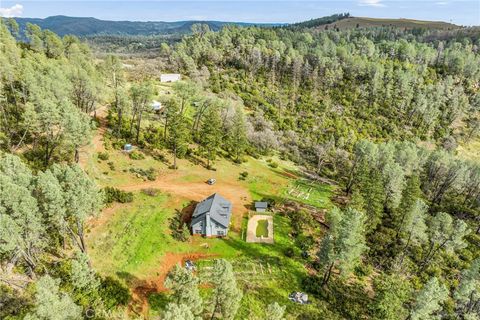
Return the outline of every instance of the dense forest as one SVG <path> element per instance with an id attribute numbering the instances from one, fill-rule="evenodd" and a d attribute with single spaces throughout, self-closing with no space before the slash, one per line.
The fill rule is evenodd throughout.
<path id="1" fill-rule="evenodd" d="M 1 20 L 0 27 L 0 232 L 0 319 L 90 319 L 89 310 L 95 309 L 97 319 L 121 319 L 131 294 L 119 280 L 98 275 L 91 265 L 84 239 L 86 220 L 100 211 L 110 199 L 108 190 L 101 190 L 78 165 L 79 149 L 88 144 L 97 125 L 95 111 L 102 105 L 108 105 L 106 141 L 119 150 L 130 141 L 160 160 L 172 154 L 171 170 L 178 168 L 177 158 L 193 157 L 202 159 L 206 168 L 214 170 L 216 161 L 223 157 L 239 165 L 248 157 L 260 158 L 274 154 L 294 162 L 311 180 L 326 181 L 337 187 L 334 208 L 328 211 L 322 225 L 302 211 L 288 213 L 297 238 L 307 239 L 311 228 L 320 228 L 323 234 L 308 243 L 308 250 L 316 252 L 306 263 L 311 271 L 303 281 L 303 289 L 324 303 L 325 309 L 302 313 L 301 319 L 480 319 L 480 164 L 458 156 L 457 147 L 480 138 L 480 44 L 477 31 L 435 33 L 427 30 L 403 30 L 391 27 L 343 30 L 308 29 L 314 21 L 292 27 L 265 28 L 228 26 L 212 32 L 207 25 L 193 24 L 191 33 L 175 43 L 163 43 L 154 60 L 160 69 L 180 73 L 188 78 L 172 85 L 173 92 L 163 97 L 164 115 L 153 114 L 149 103 L 157 96 L 154 76 L 129 71 L 118 57 L 95 58 L 86 44 L 72 35 L 61 38 L 54 33 L 29 24 L 24 35 L 28 41 L 15 41 L 19 26 L 12 20 Z M 179 267 L 172 270 L 164 283 L 173 293 L 161 319 L 234 319 L 242 297 L 242 288 L 237 285 L 230 262 L 218 258 L 213 267 L 212 302 L 205 307 L 196 276 Z M 285 309 L 276 302 L 266 306 L 268 319 L 283 319 Z"/>

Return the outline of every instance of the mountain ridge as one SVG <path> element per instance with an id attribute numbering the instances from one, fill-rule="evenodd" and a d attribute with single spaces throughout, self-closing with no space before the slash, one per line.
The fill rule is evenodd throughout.
<path id="1" fill-rule="evenodd" d="M 207 24 L 211 30 L 217 31 L 228 25 L 242 26 L 285 27 L 291 28 L 320 29 L 336 28 L 340 29 L 378 27 L 387 26 L 410 29 L 419 28 L 442 30 L 448 30 L 460 28 L 461 27 L 451 23 L 440 21 L 432 21 L 409 19 L 395 19 L 379 18 L 357 17 L 350 16 L 347 12 L 319 18 L 297 23 L 265 23 L 231 22 L 212 20 L 186 20 L 167 22 L 169 21 L 140 21 L 118 20 L 104 20 L 93 17 L 73 17 L 62 15 L 52 16 L 45 18 L 14 18 L 19 25 L 21 35 L 25 31 L 27 23 L 37 24 L 43 29 L 48 29 L 56 33 L 61 36 L 71 34 L 82 37 L 97 36 L 105 35 L 112 36 L 142 36 L 184 34 L 189 33 L 193 24 L 200 23 Z"/>

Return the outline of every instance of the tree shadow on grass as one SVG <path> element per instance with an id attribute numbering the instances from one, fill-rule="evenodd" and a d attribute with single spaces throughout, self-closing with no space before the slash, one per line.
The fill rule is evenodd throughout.
<path id="1" fill-rule="evenodd" d="M 164 310 L 170 301 L 168 293 L 160 292 L 158 293 L 152 293 L 148 295 L 148 302 L 151 309 L 158 312 Z"/>

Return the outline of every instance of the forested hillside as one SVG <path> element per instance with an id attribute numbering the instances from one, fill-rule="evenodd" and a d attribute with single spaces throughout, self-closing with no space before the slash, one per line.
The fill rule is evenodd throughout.
<path id="1" fill-rule="evenodd" d="M 114 21 L 102 20 L 90 17 L 51 16 L 44 19 L 36 18 L 15 18 L 20 28 L 21 32 L 25 31 L 28 23 L 39 25 L 43 29 L 48 29 L 61 36 L 68 35 L 74 35 L 80 37 L 100 35 L 121 35 L 126 36 L 139 35 L 143 36 L 176 34 L 178 35 L 190 33 L 192 25 L 199 21 L 178 21 L 174 22 L 152 21 Z M 216 31 L 220 30 L 223 26 L 234 24 L 240 26 L 247 26 L 254 25 L 250 23 L 213 21 L 204 21 L 203 23 L 208 25 L 212 30 Z M 265 26 L 273 26 L 270 24 L 265 24 Z"/>
<path id="2" fill-rule="evenodd" d="M 140 317 L 167 319 L 480 319 L 480 164 L 457 153 L 458 147 L 478 142 L 480 131 L 480 46 L 476 29 L 440 36 L 435 32 L 382 27 L 344 30 L 309 28 L 309 23 L 292 28 L 225 27 L 215 32 L 205 25 L 192 25 L 192 33 L 175 44 L 163 44 L 153 60 L 122 61 L 118 56 L 95 58 L 85 44 L 73 36 L 60 36 L 31 24 L 26 27 L 28 42 L 15 41 L 18 25 L 12 20 L 0 20 L 0 319 L 88 319 L 133 319 Z M 244 216 L 238 216 L 237 227 L 226 239 L 192 239 L 183 215 L 189 195 L 206 186 L 200 181 L 217 171 L 226 190 L 242 199 L 270 201 L 275 221 L 276 245 L 248 244 L 243 241 Z M 173 255 L 194 250 L 209 250 L 202 254 L 213 259 L 207 275 L 177 267 L 149 269 L 158 250 Z M 236 273 L 246 259 L 269 261 L 260 283 L 246 281 Z M 163 291 L 133 277 L 138 272 L 169 273 L 162 281 Z M 180 72 L 184 80 L 171 84 L 162 84 L 147 63 L 164 72 Z M 309 293 L 311 304 L 295 304 L 284 295 L 286 289 Z M 93 217 L 99 215 L 105 231 L 91 235 Z M 153 112 L 151 100 L 160 99 L 164 110 Z M 80 159 L 80 150 L 92 156 L 84 164 Z M 127 143 L 135 146 L 133 153 L 121 152 Z M 291 193 L 304 187 L 307 198 Z M 163 182 L 162 190 L 144 187 Z M 174 190 L 187 186 L 181 196 Z M 103 266 L 103 273 L 97 272 L 95 265 Z M 158 313 L 145 313 L 148 306 Z M 310 192 L 320 196 L 310 200 Z M 200 184 L 187 184 L 197 178 Z"/>

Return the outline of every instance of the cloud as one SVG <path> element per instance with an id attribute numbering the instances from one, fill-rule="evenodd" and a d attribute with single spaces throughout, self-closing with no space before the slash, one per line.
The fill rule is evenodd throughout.
<path id="1" fill-rule="evenodd" d="M 441 5 L 439 6 L 448 5 L 448 2 L 446 1 L 439 1 L 434 3 L 437 5 Z"/>
<path id="2" fill-rule="evenodd" d="M 360 6 L 364 6 L 379 7 L 385 7 L 385 4 L 381 3 L 383 1 L 381 0 L 360 0 L 359 3 Z"/>
<path id="3" fill-rule="evenodd" d="M 23 11 L 23 5 L 19 4 L 16 4 L 9 8 L 0 8 L 0 17 L 17 17 L 22 15 Z"/>

